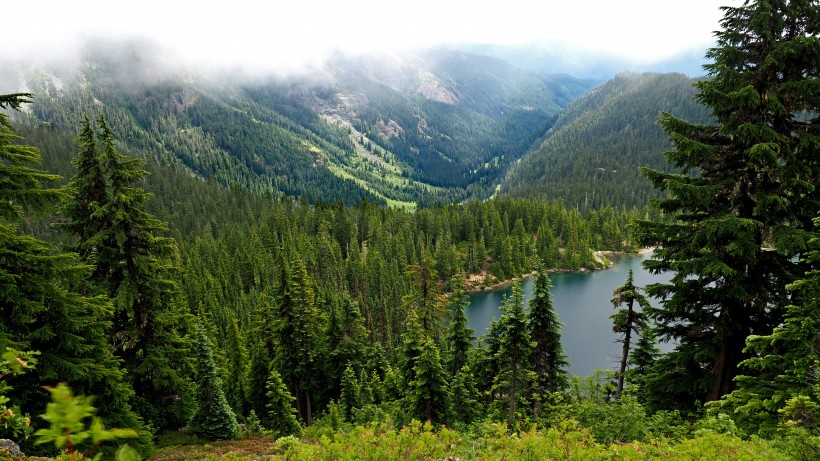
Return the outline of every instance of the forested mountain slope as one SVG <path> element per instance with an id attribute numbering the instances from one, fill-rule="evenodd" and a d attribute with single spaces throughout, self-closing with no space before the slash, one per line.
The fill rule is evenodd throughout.
<path id="1" fill-rule="evenodd" d="M 670 147 L 668 137 L 656 123 L 661 112 L 666 112 L 693 122 L 706 123 L 709 119 L 707 111 L 693 100 L 695 89 L 691 86 L 695 81 L 682 74 L 622 73 L 565 108 L 541 145 L 527 155 L 509 171 L 501 184 L 501 193 L 513 196 L 563 199 L 567 206 L 583 209 L 595 209 L 605 206 L 642 206 L 659 193 L 639 174 L 638 167 L 643 166 L 666 171 L 669 166 L 661 154 Z"/>
<path id="2" fill-rule="evenodd" d="M 159 158 L 165 163 L 181 165 L 193 175 L 259 192 L 276 190 L 314 202 L 339 200 L 351 205 L 365 199 L 374 203 L 401 205 L 446 203 L 484 194 L 512 161 L 522 156 L 534 140 L 543 135 L 560 109 L 585 92 L 593 82 L 564 76 L 552 77 L 525 72 L 497 59 L 443 50 L 430 51 L 414 56 L 334 56 L 309 76 L 267 77 L 196 71 L 168 64 L 151 47 L 136 43 L 88 46 L 79 65 L 60 66 L 19 63 L 4 70 L 3 80 L 36 95 L 29 116 L 68 132 L 76 132 L 80 113 L 104 114 L 125 146 Z"/>

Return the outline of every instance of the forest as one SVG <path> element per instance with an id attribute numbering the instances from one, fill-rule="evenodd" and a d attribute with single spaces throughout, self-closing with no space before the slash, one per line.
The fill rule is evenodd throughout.
<path id="1" fill-rule="evenodd" d="M 351 185 L 349 200 L 320 200 L 322 191 L 303 195 L 293 188 L 198 176 L 181 160 L 161 157 L 149 139 L 140 148 L 140 130 L 118 134 L 109 111 L 59 112 L 74 129 L 43 124 L 23 113 L 38 94 L 0 94 L 0 321 L 0 436 L 15 443 L 0 445 L 0 460 L 44 456 L 60 459 L 400 459 L 816 459 L 820 454 L 820 354 L 820 295 L 819 92 L 820 6 L 817 2 L 758 1 L 725 8 L 716 46 L 709 51 L 708 77 L 694 82 L 695 100 L 710 113 L 662 114 L 659 124 L 668 138 L 667 165 L 645 164 L 640 173 L 653 187 L 649 204 L 579 206 L 559 200 L 501 197 L 405 209 Z M 619 368 L 583 377 L 569 375 L 551 292 L 550 270 L 602 270 L 608 263 L 596 250 L 631 251 L 644 247 L 656 248 L 647 270 L 675 273 L 670 282 L 636 287 L 631 274 L 612 294 L 613 330 L 620 335 L 623 349 Z M 516 283 L 487 335 L 478 339 L 465 318 L 468 291 L 532 273 L 534 298 L 526 303 Z M 306 148 L 289 134 L 239 129 L 227 119 L 225 128 L 209 141 L 248 157 L 241 163 L 250 168 L 266 143 L 295 142 L 273 151 Z M 187 117 L 209 117 L 223 109 L 214 102 L 215 113 L 199 104 Z M 657 341 L 674 341 L 672 352 L 661 353 Z M 558 116 L 555 131 L 570 124 Z"/>

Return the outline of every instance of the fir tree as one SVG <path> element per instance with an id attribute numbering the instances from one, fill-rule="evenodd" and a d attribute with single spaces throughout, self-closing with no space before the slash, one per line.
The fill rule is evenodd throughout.
<path id="1" fill-rule="evenodd" d="M 820 412 L 816 411 L 820 404 L 820 385 L 817 380 L 820 371 L 820 278 L 820 236 L 810 241 L 811 249 L 803 258 L 813 269 L 787 288 L 795 294 L 796 305 L 787 306 L 783 324 L 775 328 L 770 335 L 747 337 L 747 351 L 754 355 L 741 363 L 741 369 L 747 373 L 737 376 L 738 388 L 719 403 L 722 409 L 730 411 L 736 421 L 745 430 L 765 436 L 772 436 L 783 422 L 784 408 L 795 399 L 803 399 L 812 404 L 815 412 L 806 412 L 793 423 L 807 430 L 815 430 L 820 423 Z M 820 217 L 814 221 L 820 229 Z"/>
<path id="2" fill-rule="evenodd" d="M 506 406 L 508 429 L 513 430 L 516 417 L 516 412 L 526 407 L 526 398 L 532 391 L 531 387 L 536 377 L 532 370 L 530 361 L 535 344 L 531 339 L 528 319 L 523 304 L 523 297 L 520 284 L 516 283 L 513 287 L 513 292 L 511 297 L 505 299 L 501 307 L 501 316 L 497 322 L 497 328 L 500 334 L 498 348 L 494 358 L 498 367 L 498 372 L 493 381 L 493 392 Z"/>
<path id="3" fill-rule="evenodd" d="M 449 409 L 448 405 L 450 394 L 445 372 L 441 362 L 440 353 L 438 348 L 431 338 L 427 337 L 422 342 L 419 356 L 414 362 L 414 378 L 409 384 L 407 391 L 407 401 L 410 415 L 415 418 L 437 424 L 446 422 L 449 415 Z"/>
<path id="4" fill-rule="evenodd" d="M 539 264 L 538 270 L 535 276 L 533 287 L 533 296 L 529 304 L 529 323 L 530 335 L 534 343 L 531 361 L 533 370 L 536 376 L 536 392 L 539 399 L 543 398 L 545 393 L 549 394 L 560 391 L 566 388 L 568 384 L 567 374 L 564 368 L 570 366 L 561 344 L 561 330 L 562 326 L 554 309 L 551 291 L 552 284 L 548 274 L 543 265 Z M 540 407 L 536 406 L 536 416 L 540 416 Z"/>
<path id="5" fill-rule="evenodd" d="M 360 396 L 361 390 L 355 372 L 349 362 L 341 377 L 341 392 L 339 402 L 343 409 L 346 418 L 350 419 L 352 415 L 352 410 L 356 408 L 360 407 Z"/>
<path id="6" fill-rule="evenodd" d="M 645 403 L 648 399 L 646 387 L 646 381 L 651 372 L 656 360 L 661 356 L 661 351 L 657 346 L 657 342 L 653 329 L 647 324 L 640 332 L 639 337 L 632 352 L 629 357 L 629 364 L 631 368 L 625 372 L 627 382 L 631 385 L 637 386 L 637 390 L 636 395 L 640 402 Z"/>
<path id="7" fill-rule="evenodd" d="M 626 373 L 627 381 L 631 383 L 638 383 L 642 377 L 648 374 L 655 362 L 661 354 L 660 350 L 657 346 L 657 341 L 652 327 L 646 324 L 640 332 L 639 337 L 634 349 L 630 355 L 628 364 L 632 367 Z"/>
<path id="8" fill-rule="evenodd" d="M 483 410 L 481 402 L 481 396 L 472 371 L 469 365 L 465 365 L 454 374 L 450 384 L 451 402 L 453 417 L 457 422 L 468 424 L 480 418 Z"/>
<path id="9" fill-rule="evenodd" d="M 472 343 L 474 339 L 474 331 L 468 327 L 468 320 L 464 312 L 469 303 L 465 293 L 464 275 L 461 273 L 454 276 L 450 283 L 452 292 L 450 296 L 450 321 L 448 330 L 447 343 L 449 347 L 449 370 L 452 377 L 466 365 L 468 353 L 472 347 Z"/>
<path id="10" fill-rule="evenodd" d="M 278 339 L 275 359 L 276 367 L 296 398 L 297 413 L 309 426 L 312 422 L 312 400 L 320 379 L 319 352 L 319 334 L 322 329 L 319 312 L 317 308 L 313 282 L 303 261 L 298 257 L 294 257 L 292 261 L 283 265 L 279 302 L 277 308 L 277 322 L 274 328 Z"/>
<path id="11" fill-rule="evenodd" d="M 665 386 L 654 391 L 659 399 L 694 407 L 695 401 L 716 400 L 733 390 L 738 363 L 749 356 L 743 353 L 746 336 L 768 334 L 781 323 L 784 309 L 791 301 L 783 288 L 807 269 L 794 259 L 805 249 L 812 218 L 820 211 L 820 196 L 815 192 L 820 172 L 817 155 L 820 100 L 815 82 L 820 66 L 818 29 L 820 10 L 816 1 L 779 1 L 761 0 L 723 8 L 722 30 L 716 33 L 717 45 L 707 52 L 709 78 L 696 83 L 698 101 L 712 110 L 714 125 L 694 125 L 664 113 L 661 123 L 674 145 L 664 156 L 681 171 L 676 174 L 643 169 L 655 187 L 670 193 L 668 197 L 654 202 L 660 210 L 677 218 L 660 223 L 639 221 L 634 231 L 641 246 L 660 246 L 645 266 L 653 272 L 676 271 L 670 283 L 647 286 L 648 294 L 664 299 L 661 309 L 651 311 L 661 337 L 677 338 L 677 349 L 660 360 L 656 369 L 664 375 L 652 380 Z"/>
<path id="12" fill-rule="evenodd" d="M 116 151 L 114 137 L 102 116 L 98 119 L 99 143 L 95 143 L 93 133 L 87 118 L 78 139 L 81 149 L 75 163 L 78 167 L 77 175 L 70 181 L 74 193 L 63 209 L 68 222 L 65 226 L 80 238 L 76 248 L 95 269 L 90 279 L 114 300 L 113 324 L 109 332 L 118 355 L 123 361 L 136 394 L 135 403 L 138 411 L 158 428 L 177 427 L 187 419 L 191 408 L 192 385 L 186 374 L 191 371 L 187 342 L 183 337 L 183 328 L 192 322 L 192 317 L 186 313 L 177 281 L 179 269 L 174 259 L 177 253 L 176 243 L 172 239 L 157 235 L 167 231 L 168 227 L 143 209 L 152 196 L 138 185 L 147 174 L 141 160 L 128 157 Z"/>
<path id="13" fill-rule="evenodd" d="M 136 444 L 144 452 L 150 451 L 150 437 L 129 405 L 133 391 L 124 379 L 119 360 L 111 354 L 106 332 L 111 320 L 111 303 L 103 297 L 87 297 L 80 290 L 92 268 L 78 261 L 74 255 L 62 253 L 48 243 L 20 234 L 15 224 L 26 210 L 43 211 L 64 195 L 63 189 L 42 189 L 42 183 L 55 181 L 58 177 L 32 167 L 40 161 L 40 154 L 36 148 L 19 143 L 6 114 L 0 112 L 0 350 L 11 348 L 40 352 L 37 368 L 23 375 L 9 378 L 7 383 L 14 389 L 7 396 L 27 412 L 38 414 L 44 411 L 48 399 L 41 386 L 66 382 L 82 394 L 104 396 L 98 402 L 98 412 L 107 426 L 136 428 L 142 436 Z M 0 108 L 18 108 L 31 95 L 0 95 Z"/>
<path id="14" fill-rule="evenodd" d="M 228 403 L 224 393 L 221 380 L 218 375 L 210 346 L 202 323 L 199 319 L 195 331 L 195 345 L 197 380 L 196 402 L 198 406 L 189 423 L 192 433 L 206 440 L 213 440 L 234 439 L 239 437 L 239 426 L 234 413 Z"/>
<path id="15" fill-rule="evenodd" d="M 266 404 L 269 426 L 281 436 L 299 434 L 300 430 L 299 424 L 296 418 L 296 410 L 293 406 L 295 399 L 289 391 L 280 374 L 274 368 L 271 372 L 266 384 L 267 395 Z"/>
<path id="16" fill-rule="evenodd" d="M 623 390 L 624 382 L 630 349 L 632 332 L 640 333 L 646 323 L 644 311 L 650 307 L 648 299 L 634 283 L 634 275 L 632 269 L 630 269 L 625 283 L 613 290 L 612 304 L 616 309 L 623 304 L 627 305 L 626 309 L 621 309 L 611 316 L 613 320 L 613 331 L 624 335 L 619 341 L 623 343 L 620 365 L 618 373 L 616 393 L 615 398 L 619 398 Z M 635 307 L 640 307 L 642 311 L 637 311 Z"/>

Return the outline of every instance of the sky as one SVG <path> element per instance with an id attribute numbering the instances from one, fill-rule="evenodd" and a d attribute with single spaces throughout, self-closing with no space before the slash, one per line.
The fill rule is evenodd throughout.
<path id="1" fill-rule="evenodd" d="M 3 23 L 0 57 L 6 58 L 24 55 L 63 56 L 85 39 L 114 38 L 147 38 L 190 62 L 258 67 L 297 67 L 309 61 L 319 59 L 330 50 L 338 49 L 349 52 L 390 51 L 448 43 L 466 42 L 516 44 L 536 41 L 604 53 L 635 62 L 650 62 L 709 47 L 721 16 L 720 4 L 737 4 L 739 0 L 414 0 L 195 0 L 5 0 L 2 8 L 4 17 L 16 19 Z"/>

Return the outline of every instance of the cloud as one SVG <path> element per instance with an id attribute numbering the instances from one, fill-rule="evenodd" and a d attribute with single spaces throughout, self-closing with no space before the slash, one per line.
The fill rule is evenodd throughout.
<path id="1" fill-rule="evenodd" d="M 179 59 L 200 63 L 268 69 L 295 69 L 320 61 L 332 48 L 351 52 L 382 51 L 428 46 L 444 42 L 514 43 L 533 41 L 568 43 L 637 61 L 657 60 L 710 44 L 721 14 L 714 0 L 586 0 L 534 2 L 530 0 L 474 0 L 468 3 L 451 0 L 353 0 L 349 1 L 305 0 L 264 1 L 240 0 L 217 2 L 166 0 L 117 1 L 87 0 L 70 1 L 13 0 L 4 5 L 4 15 L 13 18 L 4 25 L 5 40 L 0 53 L 4 58 L 26 56 L 63 56 L 85 40 L 134 37 L 147 38 L 176 53 Z"/>

